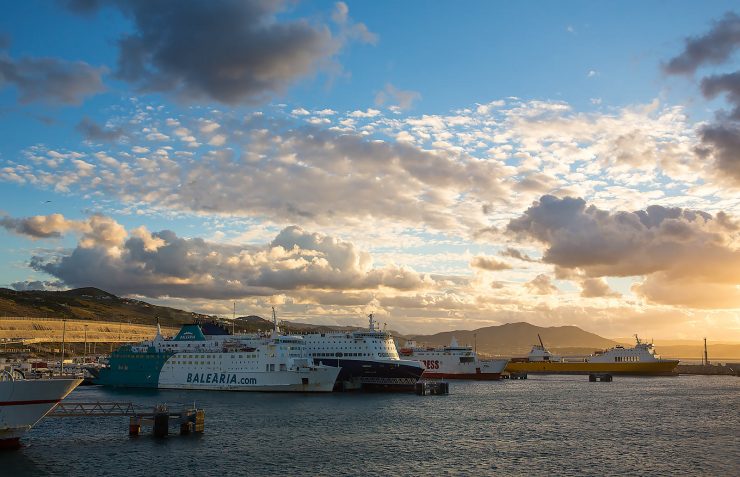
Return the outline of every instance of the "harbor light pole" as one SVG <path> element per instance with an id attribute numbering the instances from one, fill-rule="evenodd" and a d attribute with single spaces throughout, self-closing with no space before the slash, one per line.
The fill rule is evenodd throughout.
<path id="1" fill-rule="evenodd" d="M 83 363 L 85 363 L 87 359 L 87 350 L 88 352 L 87 345 L 87 330 L 88 326 L 86 323 L 84 326 L 84 348 L 83 359 Z"/>
<path id="2" fill-rule="evenodd" d="M 66 323 L 66 319 L 63 320 L 63 326 L 62 343 L 61 352 L 60 371 L 60 375 L 64 375 L 64 367 L 65 345 Z"/>

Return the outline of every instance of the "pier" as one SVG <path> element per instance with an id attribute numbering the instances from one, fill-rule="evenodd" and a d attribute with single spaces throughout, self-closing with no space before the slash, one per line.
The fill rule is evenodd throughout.
<path id="1" fill-rule="evenodd" d="M 175 427 L 182 436 L 192 433 L 203 433 L 205 426 L 205 411 L 194 407 L 171 412 L 166 404 L 160 404 L 150 411 L 146 411 L 132 403 L 101 402 L 87 403 L 67 403 L 61 402 L 46 416 L 51 417 L 96 417 L 129 416 L 129 436 L 136 437 L 141 434 L 142 427 L 151 426 L 154 437 L 165 437 L 170 434 L 170 427 Z"/>

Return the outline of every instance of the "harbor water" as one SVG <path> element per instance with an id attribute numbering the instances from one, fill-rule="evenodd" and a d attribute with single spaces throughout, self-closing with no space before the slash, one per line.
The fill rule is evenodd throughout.
<path id="1" fill-rule="evenodd" d="M 530 376 L 528 380 L 491 382 L 451 382 L 449 396 L 417 396 L 413 394 L 290 394 L 183 391 L 140 391 L 81 386 L 66 399 L 71 402 L 117 401 L 151 405 L 166 403 L 172 408 L 195 405 L 206 410 L 205 434 L 155 439 L 148 430 L 137 438 L 128 438 L 128 417 L 82 418 L 46 418 L 24 438 L 21 450 L 0 453 L 0 476 L 192 475 L 313 476 L 396 475 L 402 476 L 493 475 L 736 475 L 740 466 L 740 378 L 720 376 L 688 376 L 655 378 L 617 377 L 610 383 L 591 383 L 586 376 Z"/>

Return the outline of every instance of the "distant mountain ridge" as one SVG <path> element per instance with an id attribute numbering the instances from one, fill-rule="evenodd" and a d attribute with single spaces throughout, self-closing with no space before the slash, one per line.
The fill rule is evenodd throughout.
<path id="1" fill-rule="evenodd" d="M 520 356 L 526 355 L 537 342 L 539 333 L 546 347 L 554 352 L 567 351 L 571 354 L 584 354 L 614 346 L 618 343 L 581 329 L 575 326 L 540 327 L 524 322 L 519 322 L 481 328 L 474 330 L 458 330 L 438 333 L 431 335 L 415 335 L 408 338 L 416 340 L 418 344 L 438 346 L 448 345 L 453 337 L 461 344 L 476 344 L 478 352 L 489 355 Z"/>

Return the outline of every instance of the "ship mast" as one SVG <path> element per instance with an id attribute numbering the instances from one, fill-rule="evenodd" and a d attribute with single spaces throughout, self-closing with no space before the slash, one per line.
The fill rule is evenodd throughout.
<path id="1" fill-rule="evenodd" d="M 372 313 L 368 315 L 369 321 L 369 331 L 374 331 L 375 329 L 375 325 L 373 315 Z"/>
<path id="2" fill-rule="evenodd" d="M 537 334 L 540 345 L 544 351 L 545 348 L 543 342 L 540 336 L 540 334 Z"/>

